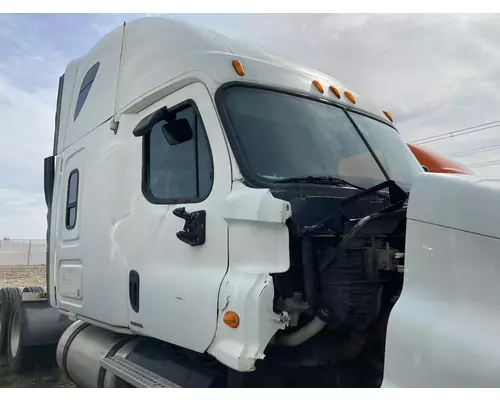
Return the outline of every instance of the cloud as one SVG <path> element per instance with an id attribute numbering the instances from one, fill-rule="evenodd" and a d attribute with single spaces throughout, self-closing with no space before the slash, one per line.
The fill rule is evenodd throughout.
<path id="1" fill-rule="evenodd" d="M 415 140 L 500 119 L 500 99 L 498 95 L 500 88 L 500 76 L 497 72 L 500 61 L 500 47 L 497 39 L 500 35 L 500 14 L 341 14 L 335 15 L 265 14 L 241 16 L 219 16 L 215 19 L 192 16 L 181 16 L 187 20 L 193 20 L 213 29 L 258 43 L 279 54 L 301 61 L 330 73 L 351 87 L 356 92 L 371 99 L 394 115 L 398 128 L 407 140 Z M 431 143 L 427 145 L 445 154 L 449 154 L 499 143 L 500 127 Z M 500 149 L 496 152 L 464 156 L 456 160 L 466 164 L 476 163 L 478 158 L 485 160 L 500 158 Z M 478 173 L 500 175 L 500 166 L 477 169 Z"/>
<path id="2" fill-rule="evenodd" d="M 26 24 L 27 20 L 25 16 L 13 18 L 2 15 L 0 19 L 0 93 L 0 118 L 2 125 L 0 136 L 0 236 L 31 238 L 43 238 L 45 234 L 45 204 L 43 194 L 43 158 L 51 154 L 52 150 L 55 103 L 57 87 L 53 86 L 66 61 L 63 55 L 52 46 L 45 43 L 36 24 Z"/>
<path id="3" fill-rule="evenodd" d="M 43 158 L 51 154 L 52 146 L 55 94 L 54 90 L 36 90 L 32 94 L 15 86 L 0 75 L 0 120 L 3 121 L 0 137 L 0 147 L 1 151 L 0 162 L 0 236 L 20 236 L 35 238 L 43 237 L 43 233 L 45 221 L 43 211 L 45 207 L 43 196 Z"/>
<path id="4" fill-rule="evenodd" d="M 55 110 L 58 79 L 71 59 L 82 55 L 91 48 L 99 38 L 113 28 L 112 24 L 120 19 L 101 15 L 5 15 L 0 15 L 0 119 L 3 123 L 0 135 L 0 237 L 44 238 L 46 226 L 46 209 L 43 191 L 43 159 L 52 154 Z"/>
<path id="5" fill-rule="evenodd" d="M 277 54 L 330 73 L 351 87 L 356 92 L 369 98 L 392 113 L 403 136 L 409 140 L 419 139 L 500 119 L 500 76 L 497 72 L 500 61 L 500 14 L 337 14 L 273 14 L 221 15 L 178 14 L 173 17 L 204 26 L 264 47 Z M 102 14 L 58 15 L 0 15 L 0 117 L 3 122 L 0 141 L 0 236 L 45 237 L 45 206 L 43 196 L 43 158 L 51 152 L 56 94 L 58 78 L 69 61 L 84 54 L 107 32 L 138 15 Z M 448 154 L 499 144 L 500 126 L 450 139 L 433 142 L 427 146 Z M 457 157 L 464 165 L 500 160 L 500 149 Z M 499 176 L 500 164 L 477 169 L 478 173 Z"/>
<path id="6" fill-rule="evenodd" d="M 45 231 L 46 209 L 44 199 L 40 193 L 28 194 L 22 191 L 13 190 L 0 188 L 0 239 L 7 237 L 19 239 L 32 239 L 45 238 Z"/>

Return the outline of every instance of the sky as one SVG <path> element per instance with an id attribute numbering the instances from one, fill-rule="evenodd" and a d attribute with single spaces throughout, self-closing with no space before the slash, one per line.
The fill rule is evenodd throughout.
<path id="1" fill-rule="evenodd" d="M 471 167 L 478 174 L 500 177 L 500 110 L 500 41 L 500 14 L 220 14 L 175 14 L 175 18 L 216 30 L 224 34 L 256 43 L 279 55 L 330 73 L 358 93 L 369 98 L 393 114 L 398 129 L 406 140 L 420 142 Z M 43 192 L 43 159 L 52 153 L 54 118 L 58 79 L 69 61 L 85 54 L 100 38 L 123 22 L 144 16 L 128 14 L 0 14 L 0 120 L 4 123 L 0 135 L 0 237 L 44 239 L 46 227 L 46 209 Z M 457 131 L 453 136 L 445 134 Z"/>

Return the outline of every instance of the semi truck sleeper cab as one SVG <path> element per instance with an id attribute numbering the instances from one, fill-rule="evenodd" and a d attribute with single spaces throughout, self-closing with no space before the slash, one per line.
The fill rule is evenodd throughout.
<path id="1" fill-rule="evenodd" d="M 387 321 L 407 279 L 406 250 L 416 239 L 407 235 L 408 210 L 421 210 L 410 200 L 442 178 L 426 173 L 385 112 L 331 76 L 275 57 L 257 48 L 209 31 L 162 18 L 146 18 L 130 22 L 108 34 L 84 56 L 69 63 L 59 85 L 53 154 L 45 160 L 45 183 L 48 212 L 48 249 L 47 288 L 50 305 L 73 322 L 59 339 L 57 363 L 80 387 L 153 387 L 351 386 L 380 387 L 384 374 Z M 440 187 L 455 187 L 456 181 L 443 180 Z M 415 196 L 414 182 L 424 182 Z"/>

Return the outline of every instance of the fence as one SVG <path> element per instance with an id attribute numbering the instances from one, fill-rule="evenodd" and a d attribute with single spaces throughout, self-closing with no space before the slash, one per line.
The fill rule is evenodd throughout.
<path id="1" fill-rule="evenodd" d="M 0 266 L 28 266 L 45 265 L 46 259 L 46 240 L 30 240 L 8 239 L 6 240 L 0 240 Z"/>

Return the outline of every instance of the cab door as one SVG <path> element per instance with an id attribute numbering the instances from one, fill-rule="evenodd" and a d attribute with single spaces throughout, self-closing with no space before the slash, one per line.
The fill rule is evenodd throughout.
<path id="1" fill-rule="evenodd" d="M 222 203 L 231 190 L 231 175 L 230 160 L 224 136 L 209 91 L 200 83 L 194 83 L 175 92 L 138 114 L 133 132 L 138 136 L 132 139 L 142 150 L 137 154 L 142 160 L 141 182 L 136 182 L 138 197 L 136 203 L 131 206 L 128 258 L 129 323 L 132 330 L 190 349 L 202 352 L 208 347 L 215 335 L 218 312 L 218 300 L 219 288 L 228 268 L 228 228 L 223 216 Z M 148 122 L 151 127 L 136 134 Z"/>

